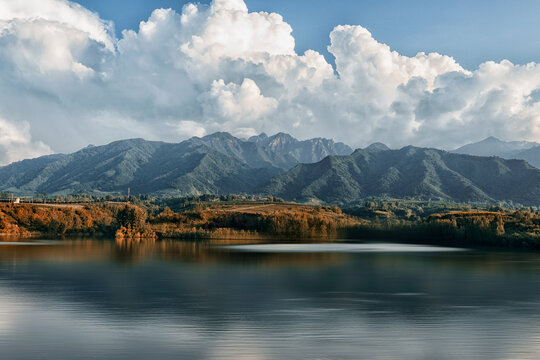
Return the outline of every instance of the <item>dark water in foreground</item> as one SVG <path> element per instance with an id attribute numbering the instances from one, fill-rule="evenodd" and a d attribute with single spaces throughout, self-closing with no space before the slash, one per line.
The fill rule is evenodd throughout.
<path id="1" fill-rule="evenodd" d="M 234 245 L 235 242 L 202 244 L 171 242 L 119 248 L 114 242 L 93 240 L 48 241 L 26 240 L 16 244 L 12 240 L 0 242 L 0 359 L 415 359 L 540 359 L 540 254 L 484 252 L 384 244 L 362 244 Z"/>

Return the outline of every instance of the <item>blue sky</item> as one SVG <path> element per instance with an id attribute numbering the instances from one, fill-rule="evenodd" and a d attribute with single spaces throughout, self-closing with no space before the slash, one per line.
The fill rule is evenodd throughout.
<path id="1" fill-rule="evenodd" d="M 466 68 L 475 69 L 479 63 L 489 60 L 499 61 L 506 58 L 517 64 L 540 60 L 540 27 L 537 22 L 540 11 L 540 1 L 532 0 L 455 0 L 451 1 L 403 0 L 314 0 L 305 1 L 274 0 L 246 0 L 250 11 L 278 12 L 292 26 L 297 52 L 301 53 L 307 49 L 313 49 L 323 53 L 328 60 L 333 61 L 325 49 L 329 42 L 328 36 L 333 27 L 340 24 L 362 25 L 372 32 L 375 39 L 388 45 L 402 54 L 412 56 L 420 51 L 429 52 L 433 51 L 452 56 Z M 180 11 L 183 5 L 190 1 L 176 0 L 78 0 L 82 5 L 99 13 L 101 17 L 115 22 L 117 33 L 126 28 L 136 29 L 140 21 L 147 19 L 153 9 L 163 7 Z"/>

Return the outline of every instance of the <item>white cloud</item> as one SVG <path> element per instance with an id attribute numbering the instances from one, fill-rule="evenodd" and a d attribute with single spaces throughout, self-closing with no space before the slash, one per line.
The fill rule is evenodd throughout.
<path id="1" fill-rule="evenodd" d="M 329 50 L 335 57 L 335 69 L 317 52 L 309 50 L 303 55 L 296 54 L 292 29 L 277 13 L 249 12 L 243 0 L 214 0 L 210 5 L 186 4 L 180 14 L 170 9 L 158 9 L 134 31 L 123 31 L 120 39 L 115 39 L 112 24 L 79 5 L 63 0 L 0 0 L 0 114 L 5 128 L 11 126 L 34 140 L 11 145 L 9 160 L 47 151 L 39 147 L 46 143 L 55 151 L 72 151 L 89 143 L 97 144 L 129 136 L 175 141 L 194 135 L 200 136 L 219 130 L 245 136 L 260 132 L 286 131 L 300 138 L 319 136 L 332 137 L 356 147 L 380 140 L 392 146 L 412 144 L 450 148 L 491 135 L 509 139 L 540 140 L 540 66 L 536 64 L 514 65 L 507 61 L 483 63 L 474 72 L 463 69 L 453 58 L 435 53 L 404 56 L 377 41 L 362 26 L 338 26 L 331 32 Z"/>
<path id="2" fill-rule="evenodd" d="M 465 72 L 453 58 L 435 53 L 426 54 L 421 52 L 414 57 L 406 57 L 392 50 L 386 45 L 377 42 L 368 30 L 360 26 L 337 26 L 330 35 L 331 43 L 329 50 L 336 58 L 337 69 L 343 81 L 352 85 L 356 85 L 363 90 L 368 89 L 368 86 L 387 91 L 396 89 L 400 84 L 405 84 L 414 77 L 424 77 L 431 88 L 436 77 L 442 74 L 452 71 Z"/>
<path id="3" fill-rule="evenodd" d="M 208 64 L 215 64 L 217 60 L 222 58 L 247 60 L 257 62 L 262 62 L 265 54 L 272 55 L 294 55 L 295 41 L 291 34 L 292 30 L 289 24 L 285 23 L 280 15 L 274 13 L 270 14 L 262 12 L 256 13 L 249 13 L 246 4 L 241 0 L 215 0 L 208 9 L 195 8 L 192 4 L 183 8 L 182 24 L 187 30 L 187 41 L 181 45 L 182 51 L 192 59 Z"/>
<path id="4" fill-rule="evenodd" d="M 61 24 L 68 28 L 75 29 L 87 33 L 89 38 L 105 45 L 108 50 L 113 51 L 114 49 L 113 29 L 112 22 L 100 19 L 98 15 L 86 9 L 78 4 L 63 0 L 2 0 L 0 3 L 0 20 L 10 21 L 15 19 L 26 20 L 44 20 L 53 23 Z"/>
<path id="5" fill-rule="evenodd" d="M 277 100 L 262 95 L 258 86 L 252 79 L 244 79 L 241 85 L 231 83 L 227 84 L 222 80 L 214 81 L 209 92 L 202 94 L 201 101 L 203 105 L 204 121 L 210 123 L 218 130 L 223 127 L 227 130 L 233 132 L 237 129 L 241 129 L 244 133 L 246 128 L 253 128 L 252 133 L 256 133 L 255 129 L 261 126 L 257 123 L 263 121 L 269 115 L 276 110 L 278 104 Z"/>
<path id="6" fill-rule="evenodd" d="M 202 137 L 207 134 L 206 130 L 200 123 L 193 121 L 186 120 L 181 120 L 178 124 L 174 124 L 171 126 L 175 126 L 177 134 L 181 136 L 186 138 L 191 137 Z"/>
<path id="7" fill-rule="evenodd" d="M 58 77 L 60 72 L 73 72 L 80 80 L 94 74 L 93 64 L 99 66 L 99 61 L 95 64 L 94 43 L 88 38 L 88 34 L 76 29 L 68 28 L 63 24 L 40 19 L 22 20 L 16 19 L 8 22 L 0 23 L 0 28 L 4 27 L 1 39 L 0 37 L 1 56 L 12 64 L 22 79 L 34 84 L 41 78 L 48 76 Z"/>
<path id="8" fill-rule="evenodd" d="M 51 149 L 46 145 L 39 141 L 32 141 L 29 131 L 29 127 L 27 123 L 16 125 L 9 123 L 0 117 L 0 165 L 4 165 L 23 158 L 31 158 L 52 153 Z"/>

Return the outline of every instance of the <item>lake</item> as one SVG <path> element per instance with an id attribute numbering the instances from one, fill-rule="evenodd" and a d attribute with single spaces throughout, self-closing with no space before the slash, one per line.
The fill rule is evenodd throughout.
<path id="1" fill-rule="evenodd" d="M 288 242 L 275 244 L 234 241 L 185 242 L 159 241 L 153 244 L 117 245 L 114 241 L 91 239 L 64 240 L 8 239 L 0 242 L 0 359 L 355 359 L 540 359 L 540 254 L 474 250 L 380 243 L 335 242 L 331 243 Z"/>

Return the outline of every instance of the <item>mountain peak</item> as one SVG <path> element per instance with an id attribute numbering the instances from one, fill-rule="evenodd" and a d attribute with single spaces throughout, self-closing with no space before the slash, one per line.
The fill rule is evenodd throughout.
<path id="1" fill-rule="evenodd" d="M 78 151 L 92 151 L 96 149 L 106 149 L 118 148 L 116 149 L 134 148 L 155 147 L 164 144 L 163 142 L 159 141 L 149 141 L 142 138 L 132 138 L 130 139 L 125 139 L 114 141 L 108 144 L 104 145 L 96 146 L 91 146 L 93 147 L 88 146 Z"/>
<path id="2" fill-rule="evenodd" d="M 234 136 L 227 132 L 215 132 L 215 133 L 207 135 L 201 138 L 204 140 L 215 140 L 213 139 L 221 140 L 225 140 L 236 139 Z"/>
<path id="3" fill-rule="evenodd" d="M 540 146 L 540 143 L 525 141 L 504 141 L 492 136 L 478 142 L 465 145 L 453 151 L 455 153 L 482 156 L 498 156 L 507 159 L 523 159 L 528 161 L 535 166 L 539 166 L 540 162 L 535 155 L 533 149 Z"/>
<path id="4" fill-rule="evenodd" d="M 391 149 L 386 145 L 384 143 L 378 142 L 376 142 L 372 144 L 365 148 L 365 150 L 372 151 L 386 151 Z"/>
<path id="5" fill-rule="evenodd" d="M 271 141 L 273 141 L 277 139 L 281 141 L 294 141 L 294 142 L 298 141 L 298 140 L 289 134 L 282 132 L 280 132 L 270 137 Z"/>
<path id="6" fill-rule="evenodd" d="M 493 136 L 490 136 L 480 142 L 490 142 L 499 143 L 503 142 L 503 141 Z"/>

